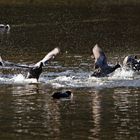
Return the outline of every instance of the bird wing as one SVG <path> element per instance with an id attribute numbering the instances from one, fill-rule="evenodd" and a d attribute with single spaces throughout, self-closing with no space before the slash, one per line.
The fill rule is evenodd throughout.
<path id="1" fill-rule="evenodd" d="M 96 44 L 93 48 L 94 49 L 92 49 L 95 60 L 95 66 L 102 68 L 108 66 L 107 62 L 107 58 L 105 54 L 100 47 Z"/>
<path id="2" fill-rule="evenodd" d="M 4 67 L 2 68 L 8 68 L 6 67 L 11 68 L 9 67 L 14 68 L 12 67 L 21 68 L 26 68 L 24 69 L 28 68 L 26 69 L 30 68 L 39 67 L 42 61 L 44 67 L 49 60 L 54 58 L 60 51 L 60 49 L 58 48 L 54 48 L 53 50 L 48 53 L 45 57 L 34 65 L 28 65 L 18 64 L 11 62 L 2 60 L 1 55 L 0 58 L 0 66 Z"/>
<path id="3" fill-rule="evenodd" d="M 3 68 L 11 68 L 15 67 L 19 68 L 17 67 L 22 68 L 28 68 L 32 67 L 32 66 L 20 64 L 12 63 L 14 62 L 4 61 L 1 56 L 0 57 L 0 66 Z"/>
<path id="4" fill-rule="evenodd" d="M 60 51 L 60 49 L 58 48 L 54 48 L 53 50 L 48 53 L 45 57 L 34 65 L 35 66 L 40 66 L 41 62 L 43 63 L 43 66 L 45 66 L 49 60 L 54 58 Z"/>

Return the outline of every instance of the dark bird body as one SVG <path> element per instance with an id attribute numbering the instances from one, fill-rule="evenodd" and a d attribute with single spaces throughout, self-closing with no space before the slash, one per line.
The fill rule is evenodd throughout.
<path id="1" fill-rule="evenodd" d="M 72 96 L 72 95 L 71 91 L 68 91 L 64 92 L 57 92 L 53 93 L 52 97 L 55 99 L 66 98 L 71 98 Z"/>
<path id="2" fill-rule="evenodd" d="M 118 68 L 120 68 L 120 65 L 118 64 L 114 66 L 107 66 L 109 67 L 95 69 L 92 75 L 90 76 L 100 77 L 104 77 L 113 72 Z"/>
<path id="3" fill-rule="evenodd" d="M 27 78 L 36 78 L 38 80 L 42 72 L 42 69 L 43 63 L 41 63 L 40 66 L 36 66 L 36 67 L 29 68 L 29 72 L 28 73 Z"/>
<path id="4" fill-rule="evenodd" d="M 109 74 L 113 72 L 118 68 L 120 68 L 120 66 L 121 65 L 117 64 L 113 66 L 108 65 L 107 60 L 107 58 L 105 54 L 100 47 L 96 44 L 93 49 L 93 51 L 92 49 L 95 60 L 94 67 L 94 71 L 92 75 L 91 76 L 99 77 L 103 77 L 108 75 Z"/>

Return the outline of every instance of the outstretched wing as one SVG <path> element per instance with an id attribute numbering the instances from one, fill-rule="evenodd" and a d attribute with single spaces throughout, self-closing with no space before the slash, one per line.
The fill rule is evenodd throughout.
<path id="1" fill-rule="evenodd" d="M 50 52 L 41 60 L 34 65 L 36 68 L 36 66 L 40 66 L 40 65 L 42 62 L 44 67 L 49 60 L 54 58 L 60 51 L 60 49 L 59 48 L 55 48 Z"/>
<path id="2" fill-rule="evenodd" d="M 12 67 L 17 68 L 30 68 L 32 66 L 27 65 L 17 64 L 12 62 L 6 61 L 4 61 L 1 57 L 0 55 L 0 66 L 3 68 L 14 68 Z"/>
<path id="3" fill-rule="evenodd" d="M 32 66 L 20 64 L 12 63 L 14 62 L 4 61 L 1 57 L 0 55 L 0 66 L 4 68 L 14 68 L 12 67 L 17 68 L 30 68 Z"/>
<path id="4" fill-rule="evenodd" d="M 93 48 L 94 49 L 92 49 L 95 60 L 95 68 L 103 68 L 109 65 L 107 63 L 107 58 L 101 48 L 96 44 Z"/>
<path id="5" fill-rule="evenodd" d="M 3 61 L 5 67 L 9 67 L 20 68 L 25 68 L 26 69 L 34 67 L 29 65 L 23 64 L 15 63 L 7 61 Z"/>
<path id="6" fill-rule="evenodd" d="M 28 68 L 27 69 L 29 68 L 40 67 L 41 62 L 42 63 L 44 67 L 49 60 L 54 58 L 60 51 L 60 49 L 59 48 L 55 48 L 50 52 L 41 60 L 34 65 L 27 65 L 19 64 L 7 61 L 2 60 L 1 55 L 0 58 L 0 66 L 4 67 L 2 68 L 8 68 L 6 67 L 10 68 L 14 68 L 12 67 L 17 68 L 26 68 L 24 69 Z"/>

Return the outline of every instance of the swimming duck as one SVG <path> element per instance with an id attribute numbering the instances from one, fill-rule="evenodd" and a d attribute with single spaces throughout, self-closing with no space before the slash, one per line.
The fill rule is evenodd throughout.
<path id="1" fill-rule="evenodd" d="M 135 71 L 139 71 L 140 69 L 140 60 L 137 59 L 137 56 L 129 55 L 130 56 L 126 56 L 124 59 L 123 63 L 123 67 L 128 68 L 129 68 Z"/>
<path id="2" fill-rule="evenodd" d="M 107 60 L 107 58 L 105 54 L 100 47 L 96 44 L 93 48 L 94 49 L 92 49 L 95 61 L 94 66 L 94 71 L 92 75 L 91 76 L 99 77 L 103 77 L 106 76 L 111 73 L 115 71 L 116 69 L 122 67 L 118 64 L 117 64 L 113 66 L 108 65 Z"/>
<path id="3" fill-rule="evenodd" d="M 55 99 L 68 98 L 70 98 L 74 95 L 70 92 L 72 91 L 68 91 L 64 92 L 57 92 L 53 93 L 52 97 Z"/>
<path id="4" fill-rule="evenodd" d="M 0 32 L 2 33 L 6 32 L 7 34 L 10 30 L 10 25 L 9 24 L 5 25 L 4 24 L 0 24 Z"/>
<path id="5" fill-rule="evenodd" d="M 58 48 L 54 48 L 53 50 L 48 53 L 45 57 L 34 65 L 26 65 L 16 64 L 11 62 L 5 61 L 4 62 L 0 56 L 0 66 L 5 67 L 7 66 L 12 68 L 15 67 L 25 68 L 28 69 L 27 77 L 25 78 L 29 79 L 33 78 L 38 80 L 42 72 L 42 67 L 46 65 L 47 64 L 49 60 L 53 59 L 60 51 L 60 49 Z"/>

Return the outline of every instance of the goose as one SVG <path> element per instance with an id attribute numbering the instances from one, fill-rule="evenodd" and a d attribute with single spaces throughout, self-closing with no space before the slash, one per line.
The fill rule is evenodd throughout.
<path id="1" fill-rule="evenodd" d="M 107 60 L 107 58 L 105 54 L 102 50 L 98 45 L 97 43 L 93 48 L 92 50 L 95 61 L 94 66 L 94 71 L 92 75 L 90 76 L 98 77 L 102 77 L 106 76 L 111 73 L 115 71 L 116 69 L 121 67 L 120 64 L 117 64 L 113 66 L 108 65 Z"/>
<path id="2" fill-rule="evenodd" d="M 42 72 L 42 67 L 46 65 L 47 64 L 49 60 L 53 59 L 60 51 L 60 50 L 59 48 L 55 48 L 47 54 L 44 58 L 35 64 L 33 65 L 24 65 L 16 64 L 11 62 L 5 61 L 4 62 L 0 56 L 0 66 L 3 67 L 7 67 L 5 66 L 12 67 L 17 67 L 24 68 L 28 69 L 28 73 L 27 74 L 26 79 L 30 79 L 33 78 L 37 80 L 37 82 Z"/>
<path id="3" fill-rule="evenodd" d="M 52 97 L 55 99 L 68 98 L 72 98 L 73 95 L 71 91 L 66 91 L 64 92 L 56 92 L 52 94 Z"/>

